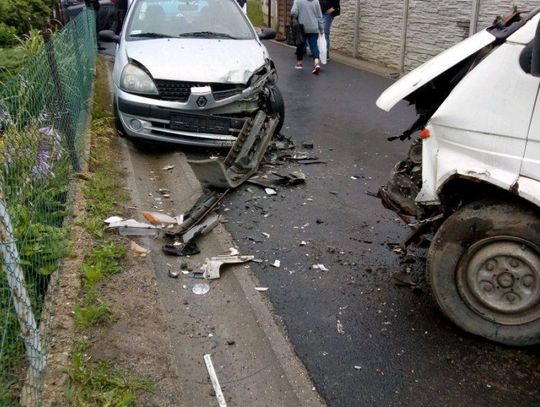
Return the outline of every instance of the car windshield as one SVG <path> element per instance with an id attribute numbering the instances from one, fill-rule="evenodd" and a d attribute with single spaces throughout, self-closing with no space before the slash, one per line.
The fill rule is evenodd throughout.
<path id="1" fill-rule="evenodd" d="M 129 40 L 142 39 L 165 38 L 201 38 L 234 39 L 254 39 L 254 33 L 242 11 L 235 5 L 234 0 L 140 0 L 135 3 L 135 8 L 131 14 L 130 21 L 127 27 L 127 35 Z"/>

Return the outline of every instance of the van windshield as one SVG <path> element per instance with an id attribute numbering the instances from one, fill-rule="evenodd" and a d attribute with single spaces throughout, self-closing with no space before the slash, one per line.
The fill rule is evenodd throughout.
<path id="1" fill-rule="evenodd" d="M 241 9 L 233 2 L 236 0 L 141 0 L 136 2 L 127 27 L 127 40 L 161 38 L 206 38 L 239 39 L 254 39 L 254 33 Z"/>

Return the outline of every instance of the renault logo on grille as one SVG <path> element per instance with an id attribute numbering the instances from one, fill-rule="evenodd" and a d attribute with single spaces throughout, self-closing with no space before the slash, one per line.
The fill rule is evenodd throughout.
<path id="1" fill-rule="evenodd" d="M 206 106 L 207 102 L 207 100 L 205 96 L 200 96 L 197 100 L 196 102 L 199 107 L 203 107 Z"/>

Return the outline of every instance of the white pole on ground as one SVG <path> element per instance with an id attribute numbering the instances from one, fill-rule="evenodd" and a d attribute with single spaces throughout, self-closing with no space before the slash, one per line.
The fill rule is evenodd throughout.
<path id="1" fill-rule="evenodd" d="M 3 202 L 0 199 L 0 256 L 2 256 L 7 279 L 13 299 L 14 306 L 21 328 L 21 335 L 25 343 L 28 360 L 35 377 L 39 377 L 45 366 L 45 360 L 42 348 L 40 334 L 32 311 L 30 299 L 27 292 L 24 274 L 20 264 L 20 259 L 14 238 L 12 226 L 9 215 Z"/>
<path id="2" fill-rule="evenodd" d="M 215 371 L 213 365 L 210 354 L 205 354 L 204 359 L 211 381 L 215 392 L 218 403 L 220 407 L 227 407 L 227 405 L 223 394 Z"/>

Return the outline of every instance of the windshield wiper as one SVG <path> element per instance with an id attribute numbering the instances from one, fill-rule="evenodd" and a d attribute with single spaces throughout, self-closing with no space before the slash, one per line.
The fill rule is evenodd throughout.
<path id="1" fill-rule="evenodd" d="M 201 31 L 197 32 L 192 32 L 184 33 L 177 35 L 180 37 L 185 37 L 204 38 L 222 38 L 237 39 L 237 37 L 232 36 L 226 33 L 222 33 L 209 31 Z"/>
<path id="2" fill-rule="evenodd" d="M 150 32 L 145 32 L 147 33 L 142 33 L 130 34 L 130 37 L 136 37 L 155 38 L 173 38 L 172 36 L 165 34 Z"/>

